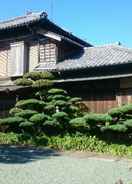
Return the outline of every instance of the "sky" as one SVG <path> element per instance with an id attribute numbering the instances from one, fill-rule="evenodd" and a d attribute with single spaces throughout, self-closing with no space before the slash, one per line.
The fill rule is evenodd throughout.
<path id="1" fill-rule="evenodd" d="M 94 45 L 98 45 L 115 43 L 119 41 L 125 46 L 132 47 L 132 0 L 75 0 L 2 0 L 0 7 L 0 21 L 8 19 L 12 17 L 24 15 L 28 11 L 45 11 L 48 13 L 49 19 L 53 20 L 56 23 L 60 26 L 79 37 Z M 51 1 L 52 3 L 54 5 L 51 5 Z"/>

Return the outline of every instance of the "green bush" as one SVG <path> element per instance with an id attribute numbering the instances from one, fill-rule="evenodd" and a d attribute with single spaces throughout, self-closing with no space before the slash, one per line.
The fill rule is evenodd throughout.
<path id="1" fill-rule="evenodd" d="M 83 117 L 79 117 L 81 118 L 75 118 L 70 121 L 70 125 L 74 127 L 88 127 L 88 125 L 86 121 Z"/>
<path id="2" fill-rule="evenodd" d="M 109 154 L 115 156 L 124 156 L 131 157 L 132 159 L 132 146 L 129 146 L 117 144 L 108 143 L 102 140 L 100 140 L 95 136 L 76 135 L 70 136 L 71 135 L 66 135 L 64 136 L 53 136 L 48 139 L 48 145 L 52 148 L 59 150 L 71 150 L 88 151 L 92 152 L 101 153 Z"/>
<path id="3" fill-rule="evenodd" d="M 132 119 L 129 119 L 125 121 L 122 123 L 129 128 L 132 128 Z"/>
<path id="4" fill-rule="evenodd" d="M 15 114 L 15 116 L 21 117 L 27 119 L 36 114 L 37 114 L 37 111 L 29 110 L 22 110 L 22 111 Z"/>
<path id="5" fill-rule="evenodd" d="M 56 113 L 52 115 L 52 117 L 59 121 L 63 120 L 68 117 L 68 114 L 64 112 L 56 112 Z"/>
<path id="6" fill-rule="evenodd" d="M 22 78 L 18 79 L 15 81 L 15 83 L 16 85 L 21 86 L 31 86 L 33 83 L 33 81 L 28 79 Z"/>
<path id="7" fill-rule="evenodd" d="M 49 112 L 54 113 L 55 111 L 55 106 L 51 104 L 47 104 L 44 108 L 44 109 L 47 113 L 51 113 Z"/>
<path id="8" fill-rule="evenodd" d="M 40 100 L 34 99 L 28 99 L 26 100 L 21 100 L 16 103 L 16 107 L 21 108 L 27 110 L 25 109 L 36 110 L 42 110 L 44 108 L 45 104 L 46 103 Z"/>
<path id="9" fill-rule="evenodd" d="M 57 88 L 53 88 L 48 91 L 48 93 L 51 95 L 60 94 L 63 95 L 68 93 L 65 91 L 65 90 Z"/>
<path id="10" fill-rule="evenodd" d="M 44 121 L 48 119 L 48 116 L 43 113 L 39 113 L 34 115 L 28 120 L 36 124 L 39 124 L 44 122 Z"/>
<path id="11" fill-rule="evenodd" d="M 86 114 L 84 117 L 84 118 L 87 122 L 88 124 L 92 124 L 103 123 L 103 124 L 107 122 L 111 122 L 112 121 L 112 117 L 110 115 L 106 114 L 102 114 L 88 113 L 90 114 Z"/>
<path id="12" fill-rule="evenodd" d="M 52 115 L 53 121 L 55 126 L 56 125 L 60 125 L 60 128 L 62 128 L 64 132 L 68 132 L 68 130 L 70 118 L 69 118 L 67 113 L 63 112 L 56 112 L 56 113 Z"/>
<path id="13" fill-rule="evenodd" d="M 33 83 L 32 87 L 35 88 L 41 89 L 42 88 L 50 88 L 53 84 L 54 83 L 50 80 L 46 79 L 39 79 L 41 80 L 37 80 Z"/>
<path id="14" fill-rule="evenodd" d="M 112 108 L 111 110 L 109 110 L 108 114 L 113 117 L 120 117 L 122 115 L 122 111 L 120 107 L 116 108 Z"/>
<path id="15" fill-rule="evenodd" d="M 63 100 L 58 100 L 54 102 L 54 105 L 57 106 L 62 107 L 67 105 L 67 102 Z"/>
<path id="16" fill-rule="evenodd" d="M 19 125 L 20 129 L 21 128 L 33 127 L 34 124 L 33 123 L 29 121 L 24 121 L 26 122 L 21 122 Z"/>
<path id="17" fill-rule="evenodd" d="M 67 100 L 66 97 L 67 96 L 61 95 L 53 95 L 51 96 L 50 97 L 49 95 L 48 100 Z"/>
<path id="18" fill-rule="evenodd" d="M 7 125 L 19 125 L 22 121 L 23 123 L 24 119 L 20 117 L 10 117 L 6 118 L 0 119 L 0 124 Z"/>
<path id="19" fill-rule="evenodd" d="M 110 131 L 112 131 L 125 133 L 127 131 L 127 127 L 123 124 L 113 124 L 115 125 L 111 125 L 103 127 L 102 126 L 102 131 L 112 130 Z"/>
<path id="20" fill-rule="evenodd" d="M 22 109 L 15 107 L 13 108 L 9 111 L 10 116 L 11 115 L 15 115 L 15 114 L 20 112 L 23 111 Z"/>
<path id="21" fill-rule="evenodd" d="M 128 105 L 124 105 L 120 107 L 111 109 L 108 113 L 113 117 L 119 117 L 124 115 L 125 114 L 130 114 L 128 113 L 132 114 L 132 104 L 126 104 Z"/>
<path id="22" fill-rule="evenodd" d="M 31 73 L 26 73 L 24 76 L 24 78 L 30 79 L 29 78 L 33 80 L 46 79 L 54 80 L 53 79 L 55 78 L 53 74 L 49 72 L 29 72 Z"/>
<path id="23" fill-rule="evenodd" d="M 69 101 L 69 102 L 74 103 L 76 103 L 82 100 L 81 98 L 75 97 L 73 99 L 72 97 Z"/>
<path id="24" fill-rule="evenodd" d="M 19 141 L 19 135 L 15 133 L 11 132 L 12 133 L 0 133 L 0 144 L 10 145 L 14 144 L 13 145 L 17 144 L 21 144 Z"/>

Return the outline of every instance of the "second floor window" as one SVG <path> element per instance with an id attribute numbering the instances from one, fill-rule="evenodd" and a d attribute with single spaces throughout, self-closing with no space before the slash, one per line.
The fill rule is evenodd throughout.
<path id="1" fill-rule="evenodd" d="M 55 43 L 50 43 L 52 42 L 48 41 L 45 43 L 40 43 L 39 49 L 40 55 L 39 59 L 40 63 L 47 62 L 56 62 L 57 58 L 57 48 Z"/>

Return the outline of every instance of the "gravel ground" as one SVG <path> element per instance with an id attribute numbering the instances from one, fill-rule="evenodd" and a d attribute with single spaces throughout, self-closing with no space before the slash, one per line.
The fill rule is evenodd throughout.
<path id="1" fill-rule="evenodd" d="M 77 153 L 59 153 L 49 149 L 20 148 L 16 147 L 0 146 L 0 184 L 115 184 L 115 182 L 120 180 L 124 181 L 124 184 L 129 184 L 132 180 L 132 161 L 123 159 L 119 160 L 111 158 L 103 158 L 94 156 L 90 156 Z"/>

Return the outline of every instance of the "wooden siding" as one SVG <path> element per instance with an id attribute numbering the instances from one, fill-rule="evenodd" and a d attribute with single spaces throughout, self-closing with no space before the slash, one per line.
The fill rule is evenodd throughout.
<path id="1" fill-rule="evenodd" d="M 93 94 L 90 96 L 82 100 L 83 104 L 84 102 L 85 104 L 89 110 L 91 112 L 102 113 L 106 112 L 110 109 L 117 106 L 118 104 L 117 105 L 116 95 L 114 94 L 106 94 L 108 93 L 100 95 L 98 94 Z"/>
<path id="2" fill-rule="evenodd" d="M 73 97 L 76 96 L 80 97 L 82 98 L 82 102 L 86 105 L 89 111 L 99 113 L 106 113 L 109 109 L 127 104 L 132 103 L 132 86 L 131 79 L 128 80 L 127 78 L 123 80 L 125 83 L 126 84 L 120 83 L 120 80 L 118 79 L 106 80 L 99 81 L 81 82 L 80 82 L 64 84 L 59 87 L 61 87 L 67 90 Z M 125 88 L 121 88 L 121 85 L 124 86 L 125 86 Z"/>

